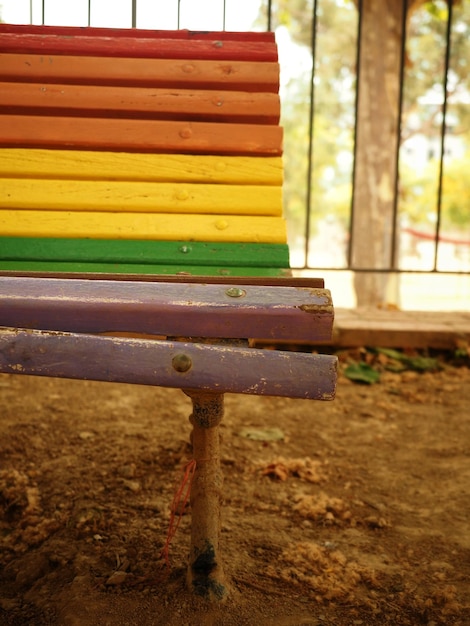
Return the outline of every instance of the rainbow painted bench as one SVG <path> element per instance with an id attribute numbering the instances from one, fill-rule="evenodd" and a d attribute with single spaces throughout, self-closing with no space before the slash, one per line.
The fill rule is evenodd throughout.
<path id="1" fill-rule="evenodd" d="M 223 393 L 230 392 L 329 400 L 335 396 L 336 357 L 296 351 L 264 350 L 261 342 L 301 344 L 323 342 L 331 338 L 334 311 L 331 298 L 321 279 L 292 278 L 282 208 L 282 130 L 279 124 L 279 67 L 273 33 L 207 33 L 0 25 L 0 372 L 145 384 L 182 388 L 193 401 L 192 440 L 195 469 L 191 491 L 192 525 L 188 576 L 191 589 L 207 598 L 223 599 L 228 591 L 219 552 L 220 471 L 218 426 L 223 414 Z"/>

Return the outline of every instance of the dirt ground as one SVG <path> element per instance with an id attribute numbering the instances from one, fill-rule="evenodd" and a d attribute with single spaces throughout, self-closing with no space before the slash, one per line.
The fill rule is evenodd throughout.
<path id="1" fill-rule="evenodd" d="M 222 428 L 222 464 L 225 478 L 221 541 L 232 594 L 218 607 L 189 596 L 185 586 L 185 567 L 189 543 L 190 510 L 184 515 L 170 549 L 171 569 L 166 568 L 160 554 L 167 534 L 171 500 L 189 455 L 190 401 L 180 390 L 5 375 L 0 376 L 0 624 L 12 626 L 113 626 L 188 625 L 239 626 L 470 625 L 470 371 L 466 365 L 458 367 L 441 357 L 442 369 L 431 372 L 383 372 L 379 384 L 356 384 L 341 374 L 336 401 L 328 402 L 227 395 Z M 341 370 L 351 358 L 351 353 L 341 355 Z"/>

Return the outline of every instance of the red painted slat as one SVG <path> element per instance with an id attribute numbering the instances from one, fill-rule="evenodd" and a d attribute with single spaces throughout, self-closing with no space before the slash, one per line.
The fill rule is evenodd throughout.
<path id="1" fill-rule="evenodd" d="M 0 372 L 142 384 L 188 389 L 201 389 L 213 392 L 282 396 L 321 400 L 333 400 L 335 393 L 337 360 L 336 356 L 265 350 L 232 346 L 210 345 L 186 342 L 158 341 L 138 339 L 3 329 L 0 333 Z"/>
<path id="2" fill-rule="evenodd" d="M 134 332 L 169 336 L 280 339 L 307 341 L 322 341 L 331 338 L 333 319 L 333 308 L 328 290 L 285 287 L 270 287 L 246 285 L 235 288 L 241 290 L 238 296 L 232 285 L 158 283 L 122 281 L 99 281 L 0 277 L 0 291 L 2 303 L 0 311 L 0 326 L 6 326 L 76 332 Z"/>
<path id="3" fill-rule="evenodd" d="M 275 43 L 275 32 L 255 31 L 193 31 L 185 29 L 173 30 L 126 29 L 95 27 L 85 27 L 29 25 L 5 24 L 1 23 L 0 28 L 0 36 L 7 33 L 16 34 L 40 34 L 70 36 L 128 37 L 137 38 L 161 38 L 181 40 L 214 40 L 212 39 L 239 41 L 254 41 L 268 43 Z"/>
<path id="4" fill-rule="evenodd" d="M 25 34 L 3 33 L 0 37 L 0 52 L 17 53 L 55 54 L 105 56 L 114 57 L 185 59 L 189 58 L 203 60 L 224 60 L 277 62 L 278 58 L 276 45 L 257 41 L 238 41 L 218 39 L 203 40 L 199 39 L 173 39 L 139 38 L 122 36 L 118 37 L 68 36 L 60 36 L 44 34 Z"/>

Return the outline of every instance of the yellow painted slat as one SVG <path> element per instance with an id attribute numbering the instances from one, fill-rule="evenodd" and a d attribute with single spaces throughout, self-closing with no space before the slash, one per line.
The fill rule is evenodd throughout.
<path id="1" fill-rule="evenodd" d="M 272 217 L 216 215 L 189 215 L 185 216 L 170 214 L 90 212 L 11 210 L 0 210 L 0 236 L 50 237 L 78 237 L 112 239 L 133 239 L 182 240 L 228 242 L 286 243 L 286 227 L 284 219 L 280 217 Z"/>
<path id="2" fill-rule="evenodd" d="M 82 179 L 99 180 L 121 180 L 134 181 L 220 183 L 230 184 L 283 185 L 283 170 L 282 157 L 238 157 L 205 155 L 151 154 L 36 149 L 4 148 L 0 150 L 0 176 L 10 178 Z"/>
<path id="3" fill-rule="evenodd" d="M 58 210 L 163 212 L 170 213 L 195 213 L 245 215 L 261 215 L 280 216 L 282 212 L 282 187 L 261 186 L 155 183 L 143 182 L 54 180 L 34 179 L 0 179 L 0 208 L 13 209 L 35 209 Z"/>

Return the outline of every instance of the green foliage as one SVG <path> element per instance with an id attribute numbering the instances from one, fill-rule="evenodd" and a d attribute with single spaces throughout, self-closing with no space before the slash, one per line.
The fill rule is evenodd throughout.
<path id="1" fill-rule="evenodd" d="M 384 364 L 385 369 L 392 371 L 396 371 L 411 370 L 420 372 L 431 371 L 436 371 L 442 368 L 438 360 L 439 359 L 418 354 L 410 356 L 393 349 L 381 348 L 377 348 L 376 352 L 381 355 L 385 356 L 387 360 Z"/>
<path id="2" fill-rule="evenodd" d="M 351 204 L 357 23 L 358 19 L 356 3 L 351 0 L 318 0 L 313 111 L 313 147 L 309 172 L 309 138 L 311 79 L 309 68 L 291 78 L 283 94 L 283 124 L 285 128 L 285 206 L 292 235 L 300 235 L 304 232 L 305 210 L 308 197 L 307 182 L 310 176 L 310 213 L 313 234 L 317 222 L 332 214 L 347 229 Z M 442 112 L 439 96 L 442 92 L 448 7 L 446 0 L 432 0 L 421 5 L 408 19 L 403 111 L 403 141 L 418 133 L 430 138 L 439 137 Z M 448 122 L 452 127 L 452 132 L 470 147 L 470 108 L 467 101 L 470 88 L 470 0 L 454 1 L 449 83 Z M 427 223 L 436 210 L 438 174 L 435 161 L 431 161 L 423 172 L 401 164 L 400 197 L 400 212 L 407 215 L 411 223 Z M 443 184 L 443 227 L 450 229 L 468 228 L 470 217 L 469 153 L 461 160 L 446 160 Z M 272 0 L 273 28 L 285 26 L 294 42 L 305 50 L 311 50 L 313 0 Z"/>
<path id="3" fill-rule="evenodd" d="M 354 363 L 347 366 L 344 371 L 344 375 L 349 379 L 353 381 L 358 383 L 373 384 L 380 381 L 380 373 L 370 365 L 364 362 L 357 362 L 359 363 Z"/>
<path id="4" fill-rule="evenodd" d="M 435 219 L 434 214 L 437 200 L 439 163 L 436 159 L 431 159 L 422 173 L 402 164 L 401 171 L 401 191 L 400 212 L 402 216 L 407 216 L 409 222 L 415 225 L 433 223 Z M 443 228 L 450 230 L 457 228 L 463 230 L 468 227 L 470 220 L 470 150 L 463 158 L 452 160 L 444 164 L 444 169 L 442 189 L 442 215 L 441 219 Z"/>
<path id="5" fill-rule="evenodd" d="M 310 68 L 292 78 L 286 86 L 283 95 L 283 112 L 282 123 L 285 129 L 285 183 L 284 188 L 286 213 L 289 221 L 291 238 L 301 236 L 304 231 L 305 210 L 308 200 L 314 233 L 318 221 L 332 214 L 347 227 L 351 200 L 351 159 L 341 160 L 343 155 L 352 155 L 353 142 L 357 14 L 353 2 L 340 0 L 322 0 L 318 5 L 318 28 L 316 42 L 315 69 L 315 79 L 313 95 L 313 141 L 311 153 L 309 139 L 311 112 L 311 79 Z M 312 22 L 313 0 L 273 0 L 274 27 L 285 26 L 294 42 L 310 52 L 312 43 Z M 310 179 L 310 199 L 306 186 Z"/>

